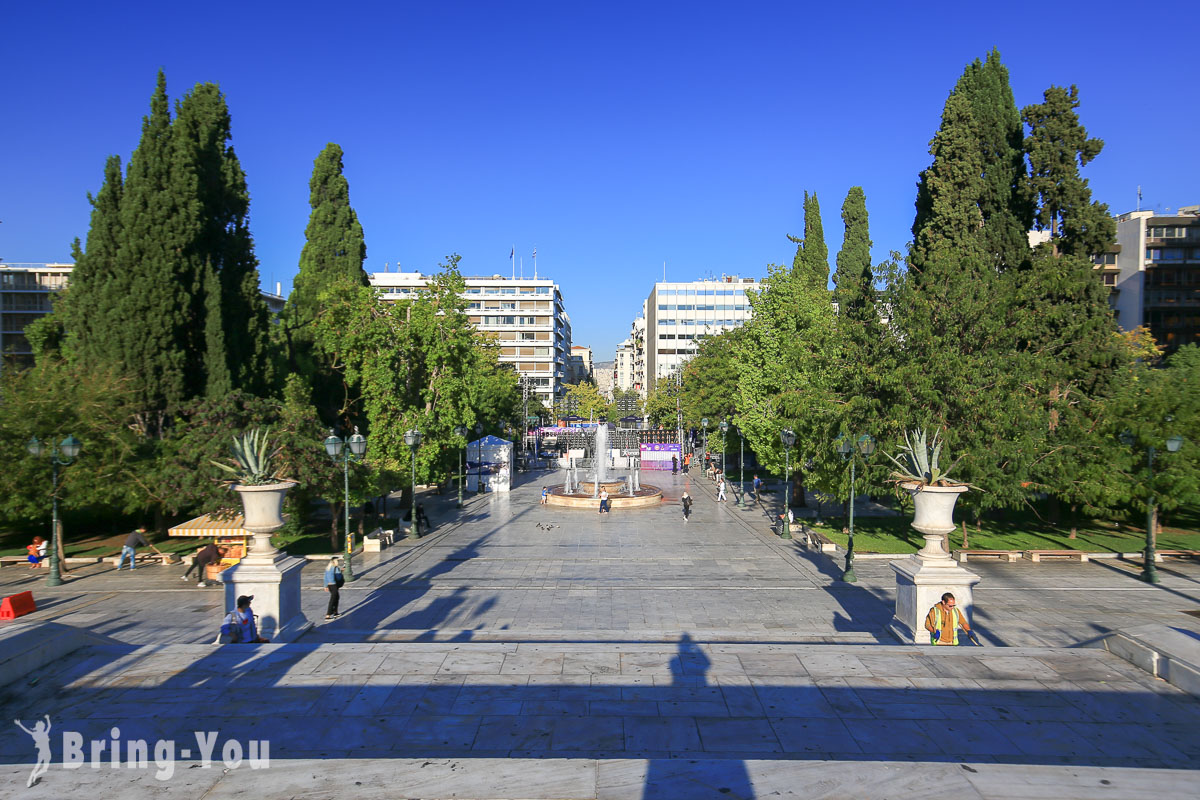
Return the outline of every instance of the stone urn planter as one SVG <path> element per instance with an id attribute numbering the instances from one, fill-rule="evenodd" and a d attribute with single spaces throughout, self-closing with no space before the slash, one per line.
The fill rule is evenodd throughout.
<path id="1" fill-rule="evenodd" d="M 244 519 L 243 528 L 255 535 L 250 555 L 254 560 L 273 559 L 279 552 L 271 543 L 270 534 L 282 527 L 284 523 L 282 508 L 286 492 L 298 484 L 292 482 L 282 482 L 265 485 L 234 485 L 234 490 L 238 492 L 242 502 Z"/>
<path id="2" fill-rule="evenodd" d="M 943 537 L 954 530 L 953 512 L 958 496 L 970 489 L 964 484 L 944 486 L 929 485 L 913 482 L 900 484 L 912 497 L 915 509 L 914 518 L 910 525 L 924 536 L 926 544 L 918 554 L 921 558 L 950 559 L 950 555 L 943 547 Z"/>

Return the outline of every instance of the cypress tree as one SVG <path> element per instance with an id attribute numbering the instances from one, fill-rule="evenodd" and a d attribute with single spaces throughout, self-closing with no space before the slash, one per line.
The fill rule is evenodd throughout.
<path id="1" fill-rule="evenodd" d="M 124 188 L 120 156 L 112 155 L 107 159 L 101 188 L 94 197 L 89 192 L 88 199 L 93 208 L 87 238 L 86 250 L 81 249 L 78 238 L 73 244 L 74 267 L 69 288 L 55 308 L 56 314 L 61 314 L 68 339 L 66 349 L 69 355 L 80 363 L 100 364 L 112 362 L 115 356 L 113 339 L 106 335 L 112 323 L 111 316 L 115 299 L 108 294 L 109 285 L 118 272 L 117 256 L 121 238 L 120 208 Z"/>
<path id="2" fill-rule="evenodd" d="M 334 371 L 331 361 L 314 349 L 314 324 L 321 311 L 321 294 L 330 288 L 345 283 L 361 286 L 369 286 L 368 277 L 362 265 L 367 254 L 362 227 L 350 203 L 348 183 L 343 173 L 343 151 L 336 143 L 329 143 L 315 160 L 310 185 L 311 212 L 297 274 L 283 316 L 281 329 L 286 341 L 290 372 L 307 376 L 313 390 L 313 396 L 322 419 L 329 425 L 338 423 L 346 411 L 347 391 L 343 377 Z"/>
<path id="3" fill-rule="evenodd" d="M 259 290 L 259 277 L 248 225 L 249 200 L 244 173 L 230 143 L 230 115 L 225 99 L 216 84 L 199 84 L 179 103 L 175 127 L 175 169 L 178 181 L 194 200 L 187 205 L 188 225 L 194 244 L 181 257 L 184 269 L 200 288 L 193 296 L 193 316 L 205 322 L 195 328 L 194 352 L 205 354 L 197 367 L 205 376 L 204 390 L 210 397 L 236 388 L 250 393 L 265 394 L 270 382 L 268 347 L 269 315 Z"/>
<path id="4" fill-rule="evenodd" d="M 973 154 L 969 167 L 976 170 L 982 184 L 975 188 L 980 216 L 980 238 L 991 265 L 999 268 L 1023 266 L 1029 258 L 1026 231 L 1031 227 L 1033 208 L 1026 181 L 1022 121 L 1013 96 L 1006 67 L 1002 64 L 998 50 L 993 49 L 984 61 L 976 60 L 967 66 L 951 94 L 965 98 L 970 114 L 963 123 L 968 129 L 962 133 L 974 139 L 973 144 L 965 148 Z M 933 215 L 933 200 L 928 183 L 930 175 L 928 170 L 922 174 L 918 185 L 917 212 L 913 228 L 914 241 L 919 239 L 921 230 L 930 224 L 938 224 Z"/>
<path id="5" fill-rule="evenodd" d="M 122 230 L 118 258 L 119 269 L 108 290 L 115 301 L 110 332 L 120 355 L 117 360 L 121 373 L 133 377 L 145 433 L 153 437 L 161 436 L 167 407 L 196 395 L 203 386 L 203 375 L 190 367 L 189 354 L 194 352 L 194 332 L 201 322 L 195 315 L 196 276 L 180 268 L 180 255 L 190 251 L 185 210 L 193 200 L 176 182 L 171 168 L 173 144 L 165 77 L 160 70 L 149 116 L 144 118 L 141 140 L 129 163 L 121 212 Z"/>
<path id="6" fill-rule="evenodd" d="M 805 280 L 809 282 L 814 290 L 822 291 L 827 290 L 829 279 L 828 249 L 825 243 L 818 199 L 814 192 L 811 196 L 805 191 L 804 208 L 804 238 L 796 257 Z"/>
<path id="7" fill-rule="evenodd" d="M 1092 201 L 1088 181 L 1079 175 L 1079 168 L 1085 166 L 1102 151 L 1103 141 L 1097 138 L 1089 138 L 1075 111 L 1079 104 L 1077 87 L 1071 86 L 1069 90 L 1052 86 L 1044 92 L 1044 103 L 1030 105 L 1023 110 L 1023 118 L 1030 127 L 1030 135 L 1025 141 L 1031 167 L 1029 185 L 1040 201 L 1036 222 L 1039 230 L 1049 229 L 1054 254 L 1093 255 L 1104 252 L 1115 238 L 1116 228 L 1105 204 Z"/>
<path id="8" fill-rule="evenodd" d="M 839 317 L 863 323 L 870 323 L 875 318 L 875 305 L 874 276 L 872 267 L 868 217 L 863 188 L 856 186 L 849 190 L 842 207 L 842 217 L 845 227 L 843 245 L 836 258 L 836 270 L 833 277 L 834 285 L 833 299 L 837 305 Z"/>

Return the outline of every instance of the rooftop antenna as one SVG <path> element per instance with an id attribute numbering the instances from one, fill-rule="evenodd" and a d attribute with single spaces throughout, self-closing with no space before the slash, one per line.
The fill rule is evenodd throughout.
<path id="1" fill-rule="evenodd" d="M 537 279 L 536 258 L 537 254 L 536 245 L 533 249 L 532 256 L 533 261 L 534 277 L 535 281 Z"/>
<path id="2" fill-rule="evenodd" d="M 1141 208 L 1140 209 L 1142 198 L 1142 190 L 1140 185 L 1138 185 L 1137 190 L 1137 211 L 1140 212 Z"/>
<path id="3" fill-rule="evenodd" d="M 664 259 L 663 266 L 663 283 L 666 283 L 667 279 L 666 265 L 666 261 Z"/>

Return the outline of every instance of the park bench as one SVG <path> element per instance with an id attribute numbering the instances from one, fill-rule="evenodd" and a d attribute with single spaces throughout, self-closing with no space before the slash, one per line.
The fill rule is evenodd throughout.
<path id="1" fill-rule="evenodd" d="M 0 566 L 11 564 L 16 565 L 23 565 L 28 566 L 28 556 L 4 556 L 0 558 Z M 38 567 L 49 567 L 49 558 L 45 558 L 39 563 Z"/>
<path id="2" fill-rule="evenodd" d="M 1021 551 L 1003 550 L 966 549 L 954 551 L 954 555 L 960 563 L 966 563 L 972 558 L 1000 558 L 1010 563 L 1015 562 L 1022 557 Z"/>
<path id="3" fill-rule="evenodd" d="M 1157 561 L 1163 557 L 1186 558 L 1195 558 L 1200 557 L 1200 550 L 1156 550 Z"/>
<path id="4" fill-rule="evenodd" d="M 1060 558 L 1075 559 L 1085 563 L 1089 561 L 1088 555 L 1085 551 L 1069 550 L 1027 550 L 1023 552 L 1024 557 L 1035 563 L 1047 558 Z"/>
<path id="5" fill-rule="evenodd" d="M 391 530 L 378 529 L 366 535 L 363 540 L 363 552 L 380 552 L 384 549 L 392 545 L 394 541 L 395 531 Z"/>
<path id="6" fill-rule="evenodd" d="M 175 553 L 140 553 L 136 555 L 136 563 L 143 564 L 157 563 L 161 565 L 177 564 L 182 563 L 181 557 Z M 120 563 L 121 557 L 119 553 L 115 555 L 104 559 L 105 562 L 115 567 Z"/>

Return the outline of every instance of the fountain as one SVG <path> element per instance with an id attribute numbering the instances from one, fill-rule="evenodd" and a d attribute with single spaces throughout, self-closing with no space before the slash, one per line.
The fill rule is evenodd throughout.
<path id="1" fill-rule="evenodd" d="M 640 480 L 640 460 L 635 456 L 628 457 L 634 462 L 631 470 L 623 477 L 611 474 L 612 448 L 610 444 L 611 432 L 609 424 L 603 423 L 597 425 L 585 448 L 591 455 L 591 480 L 581 479 L 579 468 L 587 469 L 587 464 L 578 464 L 576 459 L 570 457 L 566 470 L 565 483 L 551 488 L 547 503 L 555 506 L 593 509 L 597 507 L 600 490 L 608 490 L 610 509 L 629 508 L 657 505 L 661 502 L 662 494 L 657 487 L 642 484 Z"/>

